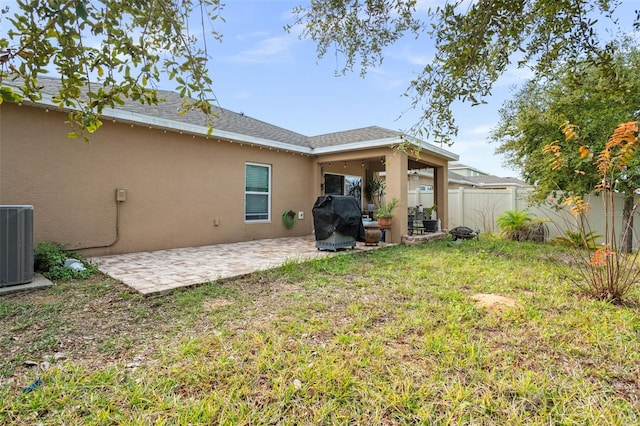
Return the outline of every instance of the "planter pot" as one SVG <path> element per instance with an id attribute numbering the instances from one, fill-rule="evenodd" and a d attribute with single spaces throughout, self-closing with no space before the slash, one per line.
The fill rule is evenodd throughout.
<path id="1" fill-rule="evenodd" d="M 365 231 L 365 245 L 378 245 L 382 237 L 382 232 L 377 222 L 373 221 L 367 221 L 363 223 Z"/>
<path id="2" fill-rule="evenodd" d="M 393 218 L 385 217 L 378 217 L 377 220 L 378 225 L 382 228 L 387 228 L 391 227 L 392 219 Z"/>
<path id="3" fill-rule="evenodd" d="M 423 225 L 425 233 L 426 232 L 437 232 L 438 230 L 438 222 L 439 221 L 430 219 L 428 220 L 423 220 Z"/>

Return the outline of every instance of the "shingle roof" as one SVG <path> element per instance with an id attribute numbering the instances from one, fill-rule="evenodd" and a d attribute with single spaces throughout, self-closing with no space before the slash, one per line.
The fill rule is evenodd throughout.
<path id="1" fill-rule="evenodd" d="M 471 181 L 465 176 L 456 173 L 448 170 L 448 180 L 449 182 L 465 184 L 470 185 L 474 185 L 475 183 Z M 421 169 L 419 173 L 423 176 L 429 177 L 433 177 L 433 168 L 427 168 L 425 169 Z"/>
<path id="2" fill-rule="evenodd" d="M 459 174 L 450 170 L 448 172 L 448 180 L 451 182 L 480 186 L 497 186 L 501 185 L 512 186 L 521 186 L 523 187 L 530 186 L 525 182 L 517 178 L 511 177 L 501 177 L 493 175 L 471 176 L 467 176 Z M 425 176 L 432 177 L 433 175 L 433 168 L 428 168 L 426 169 L 421 169 L 420 173 Z"/>
<path id="3" fill-rule="evenodd" d="M 448 173 L 448 179 L 449 181 L 453 181 L 459 183 L 463 183 L 474 184 L 467 177 L 454 172 L 449 170 Z"/>
<path id="4" fill-rule="evenodd" d="M 451 170 L 453 170 L 468 169 L 482 174 L 487 176 L 487 173 L 474 167 L 458 162 L 454 162 L 448 165 Z"/>
<path id="5" fill-rule="evenodd" d="M 315 136 L 310 138 L 310 146 L 313 148 L 333 146 L 342 144 L 368 141 L 391 138 L 397 138 L 401 136 L 401 132 L 387 129 L 376 126 L 372 126 L 364 128 L 356 129 L 338 132 Z"/>
<path id="6" fill-rule="evenodd" d="M 218 116 L 214 121 L 214 129 L 226 131 L 304 147 L 309 147 L 309 138 L 304 135 L 279 127 L 215 105 L 212 112 Z M 170 91 L 158 90 L 158 98 L 165 100 L 155 105 L 140 104 L 140 102 L 126 99 L 123 105 L 117 106 L 117 109 L 135 113 L 174 121 L 202 126 L 207 126 L 206 116 L 200 111 L 190 111 L 182 115 L 178 113 L 182 108 L 183 100 L 177 93 Z M 43 92 L 52 95 L 56 95 L 60 86 L 59 80 L 48 78 L 39 78 L 38 83 L 43 86 Z M 93 83 L 91 90 L 96 90 L 100 85 Z"/>
<path id="7" fill-rule="evenodd" d="M 214 135 L 217 130 L 308 148 L 332 147 L 346 144 L 388 139 L 401 137 L 402 132 L 374 126 L 320 135 L 311 137 L 270 124 L 245 115 L 228 110 L 216 105 L 212 111 L 219 117 L 213 121 Z M 184 115 L 179 114 L 184 100 L 176 93 L 171 91 L 157 90 L 158 98 L 165 100 L 156 105 L 148 105 L 126 98 L 123 105 L 118 105 L 115 109 L 145 116 L 182 123 L 200 126 L 207 126 L 205 115 L 199 111 L 190 111 Z M 43 93 L 52 96 L 57 95 L 60 85 L 60 79 L 40 77 L 38 81 L 39 85 L 43 86 Z M 4 79 L 3 83 L 19 88 L 20 82 L 12 82 Z M 91 90 L 95 91 L 100 85 L 92 82 Z"/>
<path id="8" fill-rule="evenodd" d="M 486 185 L 501 185 L 499 184 L 522 186 L 529 186 L 527 183 L 517 178 L 511 177 L 500 177 L 492 175 L 487 175 L 483 176 L 469 176 L 464 178 L 467 180 L 473 182 L 477 184 Z"/>

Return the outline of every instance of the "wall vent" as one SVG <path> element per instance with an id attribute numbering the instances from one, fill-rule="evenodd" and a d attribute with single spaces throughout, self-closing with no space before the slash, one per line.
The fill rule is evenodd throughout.
<path id="1" fill-rule="evenodd" d="M 33 281 L 34 269 L 33 234 L 33 206 L 19 205 L 0 205 L 0 287 L 4 287 L 29 283 Z"/>

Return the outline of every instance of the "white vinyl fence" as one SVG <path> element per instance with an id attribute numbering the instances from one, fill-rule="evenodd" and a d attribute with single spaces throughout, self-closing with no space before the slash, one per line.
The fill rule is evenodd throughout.
<path id="1" fill-rule="evenodd" d="M 448 220 L 449 228 L 460 226 L 465 226 L 485 232 L 499 232 L 500 230 L 496 223 L 497 218 L 506 210 L 527 210 L 535 217 L 548 220 L 549 238 L 553 239 L 563 233 L 567 229 L 578 230 L 575 220 L 566 209 L 559 211 L 548 206 L 532 206 L 527 201 L 530 190 L 513 188 L 505 189 L 470 189 L 462 188 L 450 189 L 448 196 Z M 598 196 L 588 196 L 585 201 L 590 205 L 588 217 L 588 226 L 599 235 L 604 235 L 605 216 L 602 198 Z M 433 191 L 410 190 L 408 194 L 408 205 L 427 208 L 433 205 Z M 615 228 L 617 236 L 621 235 L 622 231 L 623 196 L 615 194 Z M 634 215 L 634 247 L 640 246 L 636 238 L 640 230 L 640 210 Z"/>

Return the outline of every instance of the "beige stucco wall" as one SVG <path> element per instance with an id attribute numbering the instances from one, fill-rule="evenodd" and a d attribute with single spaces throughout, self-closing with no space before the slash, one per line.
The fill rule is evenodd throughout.
<path id="1" fill-rule="evenodd" d="M 315 159 L 306 156 L 192 136 L 107 121 L 88 143 L 80 139 L 67 139 L 69 128 L 65 123 L 66 114 L 41 109 L 4 103 L 0 107 L 0 204 L 30 204 L 34 206 L 34 230 L 36 242 L 46 240 L 67 244 L 71 248 L 112 244 L 116 234 L 116 212 L 115 189 L 126 189 L 127 199 L 120 206 L 120 240 L 112 247 L 85 251 L 87 255 L 119 253 L 312 234 L 313 229 L 311 209 L 315 200 Z M 272 165 L 272 217 L 269 223 L 244 223 L 244 179 L 245 161 Z M 305 212 L 305 219 L 297 220 L 292 230 L 285 229 L 280 216 L 288 209 Z"/>

